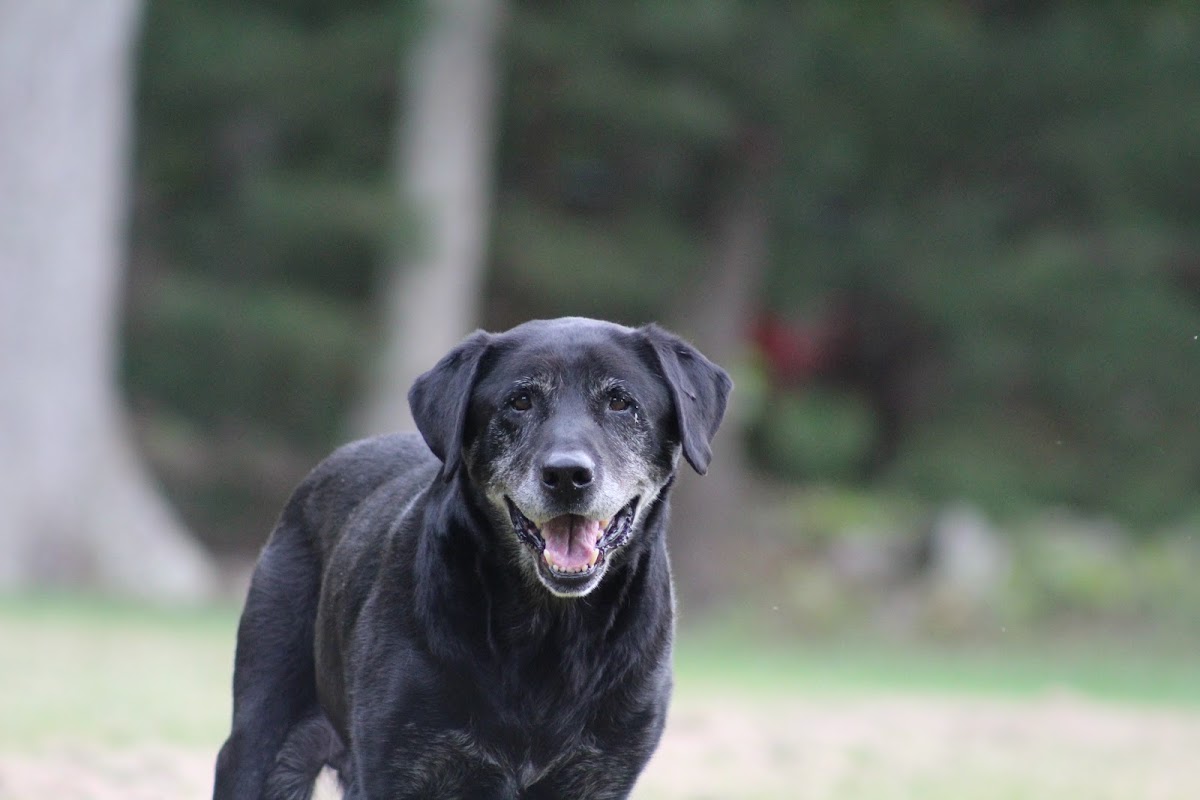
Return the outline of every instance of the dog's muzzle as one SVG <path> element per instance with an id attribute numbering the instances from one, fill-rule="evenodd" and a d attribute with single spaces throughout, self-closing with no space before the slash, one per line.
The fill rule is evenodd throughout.
<path id="1" fill-rule="evenodd" d="M 587 576 L 603 566 L 607 558 L 629 540 L 639 498 L 635 498 L 610 519 L 591 519 L 575 514 L 564 514 L 545 521 L 539 526 L 523 514 L 507 495 L 505 499 L 517 537 L 538 556 L 542 567 L 555 577 Z"/>

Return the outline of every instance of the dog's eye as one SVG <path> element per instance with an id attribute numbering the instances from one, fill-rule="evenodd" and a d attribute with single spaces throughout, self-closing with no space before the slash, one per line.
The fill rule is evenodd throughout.
<path id="1" fill-rule="evenodd" d="M 632 402 L 629 398 L 619 395 L 614 395 L 610 397 L 608 406 L 609 410 L 615 412 L 621 412 L 629 410 L 632 406 Z"/>
<path id="2" fill-rule="evenodd" d="M 522 392 L 511 397 L 508 402 L 510 407 L 514 410 L 522 412 L 529 410 L 532 406 L 532 400 L 529 394 Z"/>

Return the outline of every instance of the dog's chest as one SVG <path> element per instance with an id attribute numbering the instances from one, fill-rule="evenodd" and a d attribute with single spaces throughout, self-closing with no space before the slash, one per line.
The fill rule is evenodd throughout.
<path id="1" fill-rule="evenodd" d="M 483 692 L 476 710 L 488 709 L 474 717 L 470 730 L 471 738 L 481 750 L 491 753 L 512 775 L 519 776 L 523 785 L 528 785 L 554 766 L 595 749 L 594 715 L 605 700 L 580 684 L 584 681 L 569 681 L 567 674 L 529 676 L 515 670 L 508 681 L 498 681 L 489 692 Z"/>
<path id="2" fill-rule="evenodd" d="M 494 730 L 482 730 L 472 727 L 431 733 L 426 731 L 422 736 L 427 746 L 423 749 L 431 769 L 450 763 L 456 763 L 468 771 L 499 773 L 506 776 L 508 782 L 522 788 L 531 786 L 565 764 L 595 757 L 600 751 L 584 732 L 552 747 L 546 746 L 545 737 L 537 735 L 531 736 L 515 730 L 499 737 Z"/>

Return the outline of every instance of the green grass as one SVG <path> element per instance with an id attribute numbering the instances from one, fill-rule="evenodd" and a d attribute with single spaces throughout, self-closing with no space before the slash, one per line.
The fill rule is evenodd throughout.
<path id="1" fill-rule="evenodd" d="M 1166 707 L 1200 708 L 1200 671 L 1194 649 L 1162 643 L 1128 642 L 1108 638 L 1066 642 L 993 639 L 985 642 L 935 643 L 924 641 L 887 641 L 875 638 L 769 641 L 725 631 L 683 632 L 677 649 L 676 672 L 681 694 L 723 686 L 753 694 L 840 695 L 870 693 L 899 693 L 978 694 L 1002 697 L 1029 697 L 1051 692 L 1072 692 L 1109 702 Z"/>
<path id="2" fill-rule="evenodd" d="M 230 679 L 237 609 L 160 610 L 90 597 L 0 598 L 0 749 L 80 738 L 114 744 L 147 740 L 205 747 L 218 743 L 228 727 Z M 768 641 L 727 630 L 683 631 L 676 653 L 677 697 L 681 704 L 718 693 L 749 699 L 834 695 L 954 693 L 1000 696 L 1029 696 L 1065 690 L 1111 702 L 1200 709 L 1200 671 L 1185 649 L 1135 647 L 1089 643 L 1047 645 L 1025 641 L 953 646 L 872 641 Z"/>

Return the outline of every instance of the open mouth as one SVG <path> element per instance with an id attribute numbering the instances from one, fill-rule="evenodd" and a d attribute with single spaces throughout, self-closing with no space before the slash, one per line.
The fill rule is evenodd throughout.
<path id="1" fill-rule="evenodd" d="M 586 576 L 601 568 L 607 555 L 625 544 L 629 538 L 638 501 L 637 496 L 609 520 L 595 520 L 573 514 L 567 514 L 552 518 L 539 526 L 525 516 L 507 495 L 505 500 L 518 538 L 540 556 L 544 566 L 552 575 L 564 577 Z"/>

